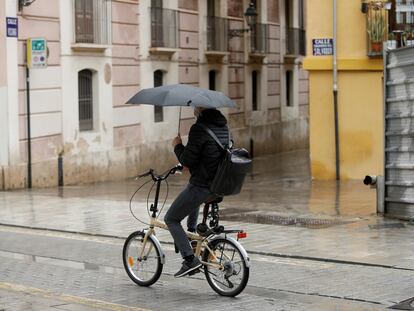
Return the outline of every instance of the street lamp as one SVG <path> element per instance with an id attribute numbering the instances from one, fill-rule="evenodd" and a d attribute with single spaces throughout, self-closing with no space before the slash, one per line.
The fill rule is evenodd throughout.
<path id="1" fill-rule="evenodd" d="M 25 6 L 29 6 L 35 1 L 37 0 L 19 0 L 18 3 L 18 10 L 21 11 L 22 11 L 23 7 Z"/>
<path id="2" fill-rule="evenodd" d="M 229 32 L 229 36 L 231 37 L 242 36 L 244 32 L 252 31 L 254 28 L 257 22 L 257 18 L 258 14 L 255 6 L 253 2 L 251 2 L 245 12 L 244 15 L 247 25 L 248 23 L 249 28 L 245 29 L 230 29 Z"/>

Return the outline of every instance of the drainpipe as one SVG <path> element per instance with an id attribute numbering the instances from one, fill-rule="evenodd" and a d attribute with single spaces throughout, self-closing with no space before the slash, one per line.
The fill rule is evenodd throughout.
<path id="1" fill-rule="evenodd" d="M 338 71 L 337 64 L 337 0 L 333 0 L 333 89 L 334 109 L 335 131 L 335 150 L 336 172 L 336 180 L 340 180 L 340 172 L 339 137 L 338 132 L 339 134 L 338 123 L 338 80 L 337 75 Z"/>

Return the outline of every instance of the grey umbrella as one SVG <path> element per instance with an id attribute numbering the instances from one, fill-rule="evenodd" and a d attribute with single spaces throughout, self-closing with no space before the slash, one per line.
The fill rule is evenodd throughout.
<path id="1" fill-rule="evenodd" d="M 208 108 L 217 108 L 224 107 L 237 108 L 236 104 L 229 98 L 221 92 L 209 90 L 188 85 L 182 84 L 177 84 L 173 85 L 169 85 L 146 89 L 141 90 L 130 99 L 128 100 L 127 104 L 144 104 L 160 106 L 188 106 Z"/>
<path id="2" fill-rule="evenodd" d="M 188 85 L 182 84 L 177 84 L 173 85 L 169 85 L 152 88 L 144 89 L 140 91 L 128 100 L 126 104 L 144 104 L 158 106 L 188 106 L 208 108 L 218 108 L 222 107 L 237 108 L 237 105 L 228 97 L 221 92 L 209 90 Z M 181 108 L 180 110 L 180 119 L 181 117 Z"/>

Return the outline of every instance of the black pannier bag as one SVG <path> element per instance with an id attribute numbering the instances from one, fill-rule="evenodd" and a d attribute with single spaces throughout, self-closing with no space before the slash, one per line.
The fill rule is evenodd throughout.
<path id="1" fill-rule="evenodd" d="M 252 165 L 252 161 L 249 157 L 248 151 L 242 148 L 238 149 L 230 148 L 231 147 L 225 148 L 211 129 L 209 129 L 205 124 L 200 124 L 202 127 L 215 141 L 224 151 L 224 155 L 220 163 L 213 179 L 209 186 L 209 190 L 215 195 L 220 196 L 235 195 L 240 193 L 246 175 L 250 170 Z M 229 142 L 228 146 L 230 146 L 230 131 L 229 134 Z"/>

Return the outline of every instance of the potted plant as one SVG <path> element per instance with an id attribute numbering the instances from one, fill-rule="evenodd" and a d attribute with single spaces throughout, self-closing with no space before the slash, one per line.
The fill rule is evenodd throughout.
<path id="1" fill-rule="evenodd" d="M 381 52 L 382 48 L 382 44 L 384 37 L 385 32 L 386 34 L 386 21 L 383 15 L 381 14 L 374 13 L 368 20 L 368 24 L 367 31 L 371 44 L 371 51 L 374 52 Z"/>
<path id="2" fill-rule="evenodd" d="M 390 33 L 388 34 L 387 49 L 391 50 L 394 49 L 398 48 L 397 47 L 397 43 L 396 38 L 394 33 Z"/>

